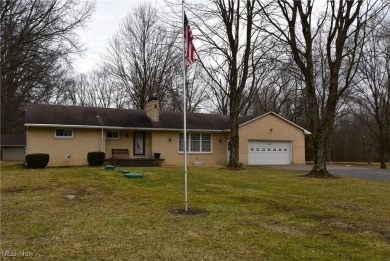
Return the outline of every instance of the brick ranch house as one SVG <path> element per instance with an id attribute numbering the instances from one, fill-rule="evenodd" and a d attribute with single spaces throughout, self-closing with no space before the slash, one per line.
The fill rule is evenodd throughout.
<path id="1" fill-rule="evenodd" d="M 148 104 L 146 110 L 139 110 L 32 104 L 28 104 L 26 108 L 25 125 L 27 129 L 27 138 L 26 153 L 46 153 L 50 155 L 49 166 L 72 166 L 87 165 L 87 152 L 98 151 L 104 151 L 107 158 L 152 159 L 155 153 L 160 153 L 161 160 L 163 165 L 183 165 L 183 113 L 160 111 L 158 100 L 151 100 Z M 305 164 L 305 134 L 311 133 L 273 112 L 258 116 L 244 116 L 239 118 L 240 154 L 240 162 L 248 165 Z M 229 117 L 225 115 L 193 113 L 187 113 L 188 148 L 188 164 L 226 165 L 228 160 L 229 122 Z"/>

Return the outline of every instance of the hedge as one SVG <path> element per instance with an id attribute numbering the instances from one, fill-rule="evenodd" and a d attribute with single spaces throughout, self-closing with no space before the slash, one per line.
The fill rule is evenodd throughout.
<path id="1" fill-rule="evenodd" d="M 103 152 L 89 152 L 87 158 L 87 159 L 89 166 L 102 166 L 104 163 L 105 157 L 105 153 Z"/>
<path id="2" fill-rule="evenodd" d="M 50 159 L 49 154 L 40 153 L 36 153 L 34 154 L 30 154 L 26 155 L 25 159 L 28 167 L 31 168 L 44 168 L 48 165 L 49 159 Z"/>

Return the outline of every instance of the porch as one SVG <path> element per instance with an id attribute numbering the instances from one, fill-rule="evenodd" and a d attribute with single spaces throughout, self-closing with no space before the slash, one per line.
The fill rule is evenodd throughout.
<path id="1" fill-rule="evenodd" d="M 145 158 L 125 159 L 121 159 L 111 158 L 110 160 L 109 158 L 109 163 L 112 165 L 124 167 L 129 167 L 156 166 L 161 166 L 163 163 L 165 159 L 151 159 Z"/>

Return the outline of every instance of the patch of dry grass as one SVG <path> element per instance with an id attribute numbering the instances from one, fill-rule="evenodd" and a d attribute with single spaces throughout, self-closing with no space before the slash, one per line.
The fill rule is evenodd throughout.
<path id="1" fill-rule="evenodd" d="M 299 174 L 261 168 L 247 168 L 241 171 L 230 171 L 219 166 L 189 167 L 189 207 L 206 211 L 197 215 L 172 215 L 173 210 L 183 208 L 184 202 L 182 168 L 135 168 L 130 170 L 144 174 L 144 179 L 126 179 L 119 172 L 87 167 L 75 168 L 49 168 L 41 170 L 24 169 L 20 166 L 2 166 L 1 183 L 1 247 L 2 259 L 13 258 L 8 255 L 15 253 L 18 257 L 32 253 L 36 260 L 263 260 L 328 260 L 343 259 L 366 260 L 390 260 L 390 208 L 388 201 L 390 182 L 352 179 L 345 178 L 326 180 L 301 178 Z"/>

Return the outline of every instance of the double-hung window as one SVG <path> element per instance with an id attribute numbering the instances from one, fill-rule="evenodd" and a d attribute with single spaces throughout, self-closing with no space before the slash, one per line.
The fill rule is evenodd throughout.
<path id="1" fill-rule="evenodd" d="M 108 138 L 106 139 L 119 139 L 119 132 L 117 131 L 107 131 L 106 137 Z"/>
<path id="2" fill-rule="evenodd" d="M 211 152 L 211 134 L 199 133 L 187 133 L 187 151 L 190 152 Z M 184 134 L 181 133 L 179 136 L 179 152 L 183 152 L 184 150 Z"/>
<path id="3" fill-rule="evenodd" d="M 59 128 L 55 130 L 55 137 L 69 137 L 69 138 L 73 137 L 73 131 L 74 130 L 70 129 Z"/>

